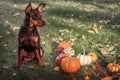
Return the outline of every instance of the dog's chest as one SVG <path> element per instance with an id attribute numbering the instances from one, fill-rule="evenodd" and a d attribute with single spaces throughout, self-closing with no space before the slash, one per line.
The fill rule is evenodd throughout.
<path id="1" fill-rule="evenodd" d="M 30 30 L 28 29 L 23 29 L 22 30 L 21 29 L 19 33 L 19 37 L 18 37 L 20 42 L 22 43 L 25 42 L 23 43 L 28 43 L 32 42 L 37 43 L 39 39 L 39 35 L 37 29 Z"/>

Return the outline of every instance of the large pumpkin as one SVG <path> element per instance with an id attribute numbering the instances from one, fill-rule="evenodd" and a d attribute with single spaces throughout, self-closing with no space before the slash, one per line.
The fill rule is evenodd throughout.
<path id="1" fill-rule="evenodd" d="M 65 50 L 63 49 L 68 47 L 71 48 L 71 44 L 68 42 L 62 41 L 64 42 L 61 42 L 58 46 L 58 51 L 63 52 L 61 51 Z"/>
<path id="2" fill-rule="evenodd" d="M 107 65 L 107 69 L 111 72 L 119 72 L 120 70 L 120 65 L 115 63 L 110 63 Z"/>
<path id="3" fill-rule="evenodd" d="M 94 52 L 90 52 L 86 55 L 88 55 L 92 57 L 92 62 L 95 62 L 97 59 L 97 54 Z"/>
<path id="4" fill-rule="evenodd" d="M 67 57 L 67 54 L 61 53 L 56 57 L 55 61 L 56 65 L 60 65 L 61 64 L 61 60 L 66 57 Z"/>
<path id="5" fill-rule="evenodd" d="M 64 72 L 69 73 L 73 73 L 77 72 L 80 68 L 80 64 L 79 60 L 75 57 L 66 57 L 62 59 L 61 64 L 61 68 Z"/>

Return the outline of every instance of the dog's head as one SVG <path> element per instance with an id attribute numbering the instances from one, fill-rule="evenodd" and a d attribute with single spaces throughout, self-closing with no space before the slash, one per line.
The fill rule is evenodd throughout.
<path id="1" fill-rule="evenodd" d="M 41 15 L 42 10 L 45 6 L 45 4 L 39 4 L 37 8 L 36 9 L 32 9 L 32 3 L 30 3 L 26 8 L 25 10 L 26 16 L 29 20 L 29 25 L 30 27 L 35 26 L 43 27 L 45 24 L 45 23 L 42 19 L 42 13 Z"/>

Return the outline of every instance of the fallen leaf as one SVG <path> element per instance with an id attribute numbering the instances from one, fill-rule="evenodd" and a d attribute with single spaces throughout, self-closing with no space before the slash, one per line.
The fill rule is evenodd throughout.
<path id="1" fill-rule="evenodd" d="M 97 23 L 94 23 L 93 26 L 93 28 L 97 28 Z"/>
<path id="2" fill-rule="evenodd" d="M 100 48 L 98 47 L 99 50 L 103 56 L 105 56 L 109 54 L 109 52 L 106 52 L 108 51 L 104 48 Z"/>
<path id="3" fill-rule="evenodd" d="M 69 40 L 72 42 L 76 42 L 74 41 L 78 38 L 73 38 Z"/>
<path id="4" fill-rule="evenodd" d="M 13 51 L 13 52 L 17 52 L 17 49 L 16 49 L 14 50 Z"/>
<path id="5" fill-rule="evenodd" d="M 64 41 L 63 40 L 60 36 L 59 39 L 60 41 Z"/>
<path id="6" fill-rule="evenodd" d="M 21 27 L 12 27 L 11 30 L 13 33 L 17 30 L 21 29 L 19 28 Z"/>
<path id="7" fill-rule="evenodd" d="M 87 32 L 93 34 L 94 34 L 96 33 L 92 30 L 88 30 Z"/>
<path id="8" fill-rule="evenodd" d="M 5 47 L 9 44 L 3 44 L 4 48 Z"/>
<path id="9" fill-rule="evenodd" d="M 74 22 L 74 19 L 72 18 L 70 18 L 70 22 Z"/>
<path id="10" fill-rule="evenodd" d="M 9 21 L 6 20 L 5 22 L 6 24 L 10 24 Z"/>
<path id="11" fill-rule="evenodd" d="M 0 39 L 2 39 L 4 37 L 0 35 Z"/>
<path id="12" fill-rule="evenodd" d="M 21 15 L 19 14 L 21 13 L 17 12 L 14 14 L 12 15 L 14 16 Z"/>
<path id="13" fill-rule="evenodd" d="M 53 19 L 57 18 L 53 16 L 52 19 Z"/>
<path id="14" fill-rule="evenodd" d="M 115 47 L 116 46 L 112 46 L 108 48 L 108 51 L 112 51 Z"/>
<path id="15" fill-rule="evenodd" d="M 40 43 L 44 45 L 44 44 L 47 42 L 43 41 Z"/>
<path id="16" fill-rule="evenodd" d="M 91 28 L 95 31 L 94 32 L 98 34 L 99 32 L 98 33 L 98 28 Z"/>
<path id="17" fill-rule="evenodd" d="M 10 32 L 9 31 L 5 31 L 5 34 L 10 34 Z"/>
<path id="18" fill-rule="evenodd" d="M 27 66 L 31 69 L 34 69 L 34 66 Z"/>
<path id="19" fill-rule="evenodd" d="M 86 39 L 85 35 L 82 35 L 82 39 Z"/>
<path id="20" fill-rule="evenodd" d="M 14 8 L 18 8 L 17 4 L 13 4 L 13 6 Z"/>
<path id="21" fill-rule="evenodd" d="M 60 67 L 58 66 L 56 66 L 52 69 L 55 71 L 59 71 L 60 69 Z"/>
<path id="22" fill-rule="evenodd" d="M 16 75 L 16 73 L 13 73 L 12 76 L 15 77 Z"/>
<path id="23" fill-rule="evenodd" d="M 9 69 L 9 67 L 4 65 L 1 69 Z"/>
<path id="24" fill-rule="evenodd" d="M 48 62 L 44 62 L 45 66 L 46 65 L 50 64 Z"/>
<path id="25" fill-rule="evenodd" d="M 69 32 L 71 35 L 73 33 L 73 29 L 72 28 Z"/>

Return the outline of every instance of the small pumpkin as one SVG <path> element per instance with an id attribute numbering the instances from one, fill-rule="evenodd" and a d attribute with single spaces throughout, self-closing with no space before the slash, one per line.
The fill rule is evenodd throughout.
<path id="1" fill-rule="evenodd" d="M 97 58 L 97 54 L 94 52 L 89 52 L 87 55 L 92 57 L 92 62 L 96 62 Z"/>
<path id="2" fill-rule="evenodd" d="M 102 80 L 112 80 L 112 77 L 108 77 L 110 76 L 102 78 L 100 79 Z"/>
<path id="3" fill-rule="evenodd" d="M 111 72 L 119 72 L 120 70 L 120 65 L 115 63 L 110 63 L 107 65 L 107 69 Z"/>
<path id="4" fill-rule="evenodd" d="M 56 57 L 55 61 L 56 65 L 60 65 L 61 64 L 61 60 L 66 57 L 67 57 L 67 54 L 61 53 Z"/>
<path id="5" fill-rule="evenodd" d="M 61 64 L 61 68 L 64 72 L 69 73 L 73 73 L 77 72 L 80 68 L 80 64 L 79 60 L 75 57 L 66 57 L 62 59 Z"/>
<path id="6" fill-rule="evenodd" d="M 84 54 L 83 55 L 79 54 L 78 53 L 77 57 L 79 60 L 82 66 L 87 65 L 91 63 L 92 63 L 92 57 Z"/>
<path id="7" fill-rule="evenodd" d="M 64 49 L 63 52 L 64 53 L 68 55 L 69 56 L 74 56 L 75 55 L 75 51 L 71 48 L 68 47 Z"/>
<path id="8" fill-rule="evenodd" d="M 66 47 L 71 48 L 71 44 L 68 42 L 64 41 L 62 42 L 58 45 L 58 51 L 61 52 L 65 49 L 63 48 L 68 48 Z"/>

